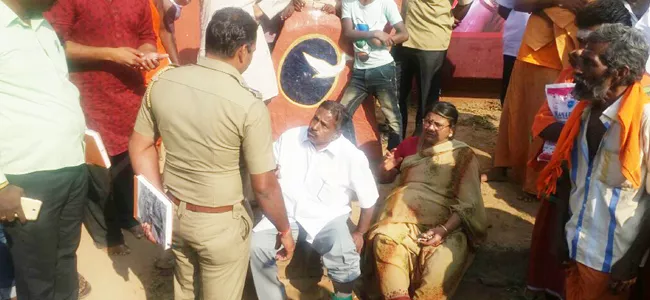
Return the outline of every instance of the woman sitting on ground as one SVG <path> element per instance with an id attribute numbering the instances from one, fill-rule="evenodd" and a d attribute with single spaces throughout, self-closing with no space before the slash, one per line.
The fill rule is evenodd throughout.
<path id="1" fill-rule="evenodd" d="M 454 105 L 446 102 L 438 102 L 426 111 L 421 135 L 404 140 L 397 148 L 388 153 L 384 159 L 379 176 L 382 183 L 391 183 L 400 175 L 399 184 L 387 197 L 377 221 L 369 230 L 364 259 L 364 285 L 370 289 L 367 296 L 371 299 L 447 299 L 452 295 L 473 258 L 476 247 L 486 238 L 486 215 L 480 187 L 479 163 L 473 151 L 467 144 L 453 139 L 455 127 L 458 120 L 458 112 Z"/>

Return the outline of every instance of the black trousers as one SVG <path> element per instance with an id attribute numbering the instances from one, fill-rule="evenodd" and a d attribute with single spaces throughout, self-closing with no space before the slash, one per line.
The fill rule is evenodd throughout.
<path id="1" fill-rule="evenodd" d="M 406 138 L 406 130 L 408 122 L 408 101 L 412 87 L 412 83 L 414 76 L 416 79 L 418 108 L 417 109 L 415 124 L 415 134 L 419 134 L 422 129 L 423 112 L 426 108 L 439 100 L 440 94 L 442 77 L 440 71 L 445 60 L 446 56 L 446 51 L 428 51 L 415 49 L 401 46 L 394 47 L 394 56 L 397 63 L 400 84 L 399 103 L 403 126 L 402 131 L 402 136 Z"/>
<path id="2" fill-rule="evenodd" d="M 89 201 L 85 209 L 84 223 L 94 241 L 101 246 L 116 246 L 124 243 L 124 238 L 121 229 L 127 229 L 139 224 L 133 217 L 134 210 L 133 205 L 134 186 L 132 166 L 128 160 L 128 152 L 126 152 L 115 156 L 110 157 L 112 166 L 110 170 L 94 166 L 89 166 L 91 182 L 88 195 Z"/>
<path id="3" fill-rule="evenodd" d="M 503 63 L 502 84 L 500 98 L 501 106 L 503 107 L 511 75 L 514 65 L 516 58 L 515 56 L 504 55 L 503 58 Z"/>
<path id="4" fill-rule="evenodd" d="M 57 170 L 37 172 L 23 175 L 7 175 L 7 179 L 11 184 L 23 188 L 26 197 L 37 199 L 43 202 L 38 219 L 24 224 L 17 222 L 5 224 L 9 248 L 13 259 L 18 300 L 45 300 L 78 299 L 77 257 L 76 252 L 80 242 L 82 217 L 86 203 L 88 173 L 85 165 Z"/>

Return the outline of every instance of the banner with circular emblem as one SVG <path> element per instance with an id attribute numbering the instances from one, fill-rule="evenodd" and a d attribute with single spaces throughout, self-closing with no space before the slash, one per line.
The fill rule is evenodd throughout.
<path id="1" fill-rule="evenodd" d="M 269 105 L 273 124 L 273 132 L 275 137 L 290 128 L 307 125 L 320 103 L 326 100 L 334 100 L 339 101 L 347 84 L 353 62 L 352 45 L 342 38 L 341 22 L 338 16 L 329 14 L 308 5 L 301 12 L 296 12 L 286 20 L 275 44 L 272 54 L 280 93 Z M 375 102 L 369 98 L 356 112 L 353 119 L 358 146 L 364 151 L 370 160 L 378 160 L 382 157 L 381 146 L 375 118 Z"/>

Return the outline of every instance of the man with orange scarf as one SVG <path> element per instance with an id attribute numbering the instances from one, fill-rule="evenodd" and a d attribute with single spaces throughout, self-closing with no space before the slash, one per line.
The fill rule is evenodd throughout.
<path id="1" fill-rule="evenodd" d="M 499 132 L 494 155 L 494 168 L 482 177 L 482 181 L 505 181 L 508 169 L 511 178 L 515 183 L 523 185 L 522 199 L 530 198 L 536 193 L 535 184 L 537 173 L 532 169 L 527 167 L 528 158 L 531 145 L 531 134 L 530 129 L 536 112 L 546 100 L 544 92 L 546 84 L 553 83 L 563 69 L 569 67 L 568 54 L 576 48 L 577 44 L 575 37 L 577 30 L 574 13 L 584 6 L 587 0 L 560 0 L 556 1 L 542 0 L 520 0 L 515 3 L 515 10 L 520 11 L 533 12 L 528 21 L 519 52 L 513 68 L 505 99 L 499 127 Z"/>
<path id="2" fill-rule="evenodd" d="M 581 100 L 570 116 L 561 133 L 552 159 L 539 175 L 538 188 L 545 195 L 555 194 L 561 233 L 558 253 L 566 268 L 566 300 L 619 300 L 627 300 L 643 257 L 648 252 L 650 215 L 646 216 L 650 203 L 650 177 L 648 173 L 650 162 L 650 99 L 644 92 L 640 82 L 645 70 L 645 65 L 648 58 L 648 46 L 641 32 L 621 24 L 604 24 L 586 38 L 586 47 L 576 53 L 575 83 L 574 96 Z"/>
<path id="3" fill-rule="evenodd" d="M 527 289 L 536 292 L 543 292 L 561 299 L 564 294 L 564 270 L 556 255 L 550 251 L 549 245 L 555 239 L 556 213 L 555 204 L 543 198 L 536 217 L 531 240 L 527 283 Z M 578 51 L 573 51 L 569 57 L 571 64 L 575 66 L 577 52 L 584 48 L 587 36 L 603 24 L 616 23 L 632 27 L 632 17 L 621 0 L 595 0 L 588 4 L 576 14 L 576 24 L 578 28 Z M 544 141 L 557 142 L 564 124 L 556 120 L 551 111 L 546 101 L 536 115 L 532 128 L 533 138 L 529 167 L 539 171 L 547 164 L 543 162 L 538 162 L 537 157 L 542 151 Z M 556 81 L 558 83 L 573 82 L 574 71 L 572 67 L 564 69 Z"/>

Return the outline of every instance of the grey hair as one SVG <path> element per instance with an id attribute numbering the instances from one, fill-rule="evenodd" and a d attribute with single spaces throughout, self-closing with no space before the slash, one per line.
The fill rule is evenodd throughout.
<path id="1" fill-rule="evenodd" d="M 608 72 L 614 72 L 626 67 L 629 68 L 630 72 L 627 77 L 622 79 L 620 85 L 630 85 L 641 79 L 645 72 L 645 66 L 648 59 L 649 51 L 649 47 L 645 38 L 639 30 L 620 24 L 604 24 L 599 28 L 590 34 L 587 39 L 587 43 L 607 43 L 608 47 L 599 57 L 602 62 L 608 67 Z"/>

